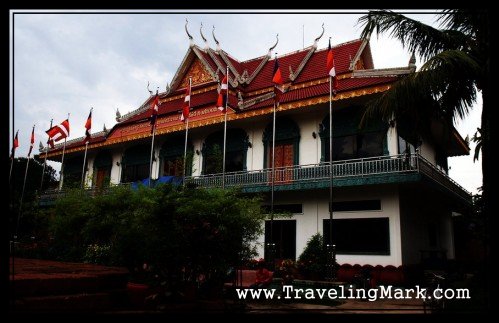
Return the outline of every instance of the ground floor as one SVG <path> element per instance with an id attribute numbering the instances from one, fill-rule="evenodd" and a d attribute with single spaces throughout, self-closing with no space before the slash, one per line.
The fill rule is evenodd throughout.
<path id="1" fill-rule="evenodd" d="M 272 241 L 276 244 L 276 258 L 297 260 L 305 248 L 309 239 L 316 233 L 322 234 L 327 243 L 332 230 L 332 240 L 336 247 L 338 264 L 348 264 L 394 266 L 417 264 L 427 261 L 436 261 L 454 258 L 454 245 L 452 227 L 452 200 L 444 195 L 426 188 L 422 185 L 414 186 L 393 184 L 339 188 L 333 191 L 333 222 L 330 230 L 329 199 L 329 190 L 285 191 L 276 191 L 274 201 L 275 212 L 284 212 L 292 215 L 284 216 L 276 216 L 273 221 L 269 220 L 265 221 L 265 230 L 258 240 L 257 247 L 260 258 L 265 256 L 265 244 Z"/>

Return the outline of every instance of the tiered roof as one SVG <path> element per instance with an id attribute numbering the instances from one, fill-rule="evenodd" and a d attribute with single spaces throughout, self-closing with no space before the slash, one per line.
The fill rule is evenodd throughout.
<path id="1" fill-rule="evenodd" d="M 259 114 L 271 113 L 273 102 L 273 85 L 271 81 L 275 59 L 270 54 L 277 44 L 270 48 L 268 54 L 254 59 L 239 61 L 221 49 L 202 48 L 192 43 L 166 92 L 160 93 L 157 127 L 157 134 L 168 133 L 184 129 L 184 124 L 179 120 L 184 97 L 185 88 L 188 78 L 192 77 L 190 128 L 214 123 L 223 122 L 223 116 L 215 106 L 218 94 L 218 83 L 223 77 L 229 64 L 229 121 L 255 115 L 255 110 Z M 334 55 L 339 88 L 333 100 L 340 100 L 358 96 L 386 91 L 395 80 L 414 71 L 414 67 L 378 70 L 374 69 L 368 40 L 359 39 L 337 45 L 332 48 Z M 326 68 L 327 49 L 317 50 L 318 37 L 313 45 L 301 50 L 279 56 L 279 63 L 287 91 L 282 95 L 279 109 L 283 110 L 326 102 L 329 97 L 329 77 Z M 139 108 L 117 119 L 118 123 L 108 132 L 99 136 L 94 136 L 89 145 L 89 149 L 150 136 L 149 117 L 152 94 Z M 66 153 L 84 150 L 83 137 L 67 142 Z M 49 157 L 61 154 L 62 145 L 58 145 L 48 153 Z"/>

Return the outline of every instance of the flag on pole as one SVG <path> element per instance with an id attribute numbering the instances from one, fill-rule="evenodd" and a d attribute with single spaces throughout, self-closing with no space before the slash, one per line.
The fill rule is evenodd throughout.
<path id="1" fill-rule="evenodd" d="M 333 52 L 331 46 L 331 42 L 329 38 L 329 43 L 327 56 L 327 60 L 326 65 L 328 73 L 332 78 L 332 84 L 333 92 L 337 92 L 336 91 L 338 87 L 338 83 L 336 75 L 334 57 Z"/>
<path id="2" fill-rule="evenodd" d="M 29 159 L 33 148 L 35 139 L 34 135 L 34 131 L 35 127 L 33 125 L 31 136 L 30 142 L 30 146 L 28 154 L 28 157 Z"/>
<path id="3" fill-rule="evenodd" d="M 156 123 L 159 107 L 159 97 L 158 92 L 157 92 L 153 101 L 151 105 L 151 119 L 150 123 L 151 127 L 151 133 L 152 135 L 155 125 L 156 127 Z"/>
<path id="4" fill-rule="evenodd" d="M 14 138 L 11 154 L 11 158 L 12 160 L 15 156 L 15 151 L 18 146 L 19 146 L 18 135 L 19 130 L 18 129 Z"/>
<path id="5" fill-rule="evenodd" d="M 91 108 L 89 115 L 85 124 L 86 131 L 85 132 L 85 138 L 84 142 L 87 143 L 90 141 L 91 135 L 90 131 L 91 127 L 92 119 L 92 110 Z"/>
<path id="6" fill-rule="evenodd" d="M 284 91 L 282 87 L 283 83 L 284 83 L 280 69 L 279 64 L 277 57 L 276 56 L 273 72 L 273 76 L 272 81 L 274 84 L 274 91 L 275 95 L 274 99 L 276 104 L 278 105 L 280 101 L 281 96 Z"/>
<path id="7" fill-rule="evenodd" d="M 279 65 L 279 63 L 277 57 L 276 57 L 273 71 L 273 75 L 272 82 L 276 85 L 281 85 L 284 83 Z"/>
<path id="8" fill-rule="evenodd" d="M 189 118 L 190 110 L 190 92 L 191 94 L 190 84 L 186 89 L 184 103 L 181 116 L 181 121 L 185 121 L 184 122 Z"/>
<path id="9" fill-rule="evenodd" d="M 48 142 L 51 146 L 51 148 L 54 148 L 54 141 L 56 142 L 61 140 L 69 136 L 70 132 L 69 119 L 66 119 L 59 125 L 52 127 L 48 130 L 45 132 L 47 133 L 49 137 L 49 141 Z"/>
<path id="10" fill-rule="evenodd" d="M 228 77 L 226 74 L 222 81 L 219 91 L 217 102 L 217 106 L 219 110 L 223 113 L 225 113 L 228 97 Z"/>

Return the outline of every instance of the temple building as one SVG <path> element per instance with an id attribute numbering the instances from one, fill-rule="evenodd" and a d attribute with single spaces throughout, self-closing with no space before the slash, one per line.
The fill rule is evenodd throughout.
<path id="1" fill-rule="evenodd" d="M 401 265 L 419 263 L 423 258 L 437 255 L 454 259 L 452 216 L 469 207 L 472 195 L 448 176 L 447 157 L 469 155 L 469 147 L 455 128 L 447 128 L 438 120 L 432 120 L 431 135 L 416 136 L 412 133 L 410 121 L 392 120 L 371 120 L 363 127 L 358 127 L 366 103 L 389 89 L 400 78 L 416 71 L 415 60 L 411 59 L 406 67 L 375 69 L 368 40 L 354 40 L 332 46 L 339 88 L 333 98 L 333 188 L 334 203 L 333 238 L 337 248 L 337 260 L 341 264 Z M 159 106 L 151 176 L 153 180 L 183 176 L 185 123 L 180 120 L 185 90 L 192 78 L 191 107 L 189 121 L 187 182 L 203 187 L 222 187 L 220 154 L 223 147 L 224 114 L 216 107 L 219 83 L 228 69 L 229 91 L 227 128 L 225 187 L 240 187 L 244 192 L 262 194 L 270 204 L 273 106 L 275 93 L 272 78 L 275 58 L 272 53 L 277 43 L 263 56 L 241 62 L 223 50 L 213 33 L 217 48 L 211 49 L 201 33 L 205 43 L 202 47 L 191 43 L 174 76 L 164 92 L 159 92 Z M 275 219 L 272 227 L 277 259 L 297 259 L 313 234 L 320 232 L 329 237 L 329 81 L 326 65 L 327 48 L 318 49 L 317 43 L 322 34 L 309 47 L 278 56 L 286 91 L 282 94 L 276 114 L 275 145 L 275 209 L 293 213 L 292 217 Z M 124 184 L 148 179 L 151 148 L 150 106 L 155 94 L 151 92 L 140 107 L 126 114 L 116 116 L 117 123 L 110 129 L 93 134 L 88 148 L 85 184 L 88 189 L 108 184 Z M 62 178 L 62 188 L 81 181 L 85 146 L 83 137 L 67 141 Z M 264 233 L 258 241 L 260 256 L 264 256 L 264 243 L 269 242 L 270 226 L 267 220 Z M 61 162 L 62 148 L 60 143 L 48 151 L 47 159 Z M 40 158 L 44 157 L 46 148 L 42 148 Z"/>

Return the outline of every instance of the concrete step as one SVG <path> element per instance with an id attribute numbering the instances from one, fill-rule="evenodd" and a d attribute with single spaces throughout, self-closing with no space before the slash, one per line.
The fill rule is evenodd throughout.
<path id="1" fill-rule="evenodd" d="M 14 312 L 24 313 L 29 312 L 86 312 L 96 312 L 122 309 L 128 307 L 128 296 L 126 290 L 113 290 L 111 291 L 92 293 L 83 293 L 66 295 L 36 296 L 21 297 L 17 299 L 15 303 Z"/>

